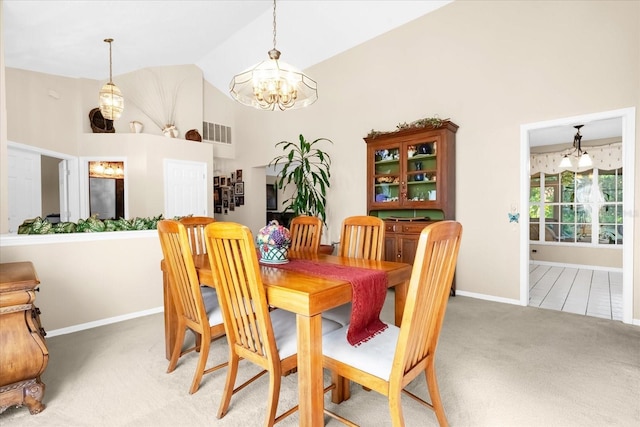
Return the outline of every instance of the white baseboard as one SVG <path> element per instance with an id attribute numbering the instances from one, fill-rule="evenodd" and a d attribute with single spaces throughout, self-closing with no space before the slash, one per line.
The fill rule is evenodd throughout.
<path id="1" fill-rule="evenodd" d="M 474 298 L 484 300 L 496 302 L 522 306 L 519 300 L 497 297 L 489 295 L 470 292 L 460 290 L 456 290 L 456 296 L 462 296 Z M 631 324 L 635 326 L 640 326 L 640 319 L 632 319 Z"/>
<path id="2" fill-rule="evenodd" d="M 135 318 L 142 317 L 163 312 L 163 307 L 161 306 L 152 309 L 131 313 L 124 315 L 103 319 L 54 330 L 47 331 L 47 337 L 54 337 L 59 335 L 63 335 L 80 331 L 106 325 L 132 319 Z"/>
<path id="3" fill-rule="evenodd" d="M 521 305 L 519 300 L 499 297 L 489 295 L 470 292 L 460 290 L 456 290 L 455 293 L 457 295 L 474 298 L 484 300 L 490 301 L 510 304 L 515 305 Z"/>
<path id="4" fill-rule="evenodd" d="M 151 309 L 142 311 L 100 320 L 72 326 L 70 327 L 47 331 L 47 337 L 54 337 L 97 327 L 145 316 L 163 312 L 163 306 Z M 456 295 L 474 298 L 484 300 L 515 305 L 521 305 L 519 300 L 505 298 L 471 292 L 456 290 Z M 636 326 L 640 326 L 640 319 L 633 319 L 632 324 Z"/>

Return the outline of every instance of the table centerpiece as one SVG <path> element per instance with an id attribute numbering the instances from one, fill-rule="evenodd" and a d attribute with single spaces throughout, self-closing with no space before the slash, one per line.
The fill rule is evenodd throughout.
<path id="1" fill-rule="evenodd" d="M 288 262 L 287 253 L 291 243 L 291 238 L 290 231 L 285 227 L 279 224 L 278 220 L 272 220 L 264 227 L 260 229 L 256 239 L 260 256 L 260 262 L 271 264 L 283 264 Z"/>

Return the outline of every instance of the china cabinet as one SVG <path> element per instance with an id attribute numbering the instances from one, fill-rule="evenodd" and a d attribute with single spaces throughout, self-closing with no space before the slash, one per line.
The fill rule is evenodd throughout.
<path id="1" fill-rule="evenodd" d="M 383 217 L 389 216 L 412 217 L 428 216 L 432 219 L 453 219 L 455 214 L 455 136 L 458 126 L 447 120 L 439 128 L 431 127 L 409 128 L 384 134 L 375 134 L 365 138 L 367 145 L 367 201 L 370 214 Z"/>
<path id="2" fill-rule="evenodd" d="M 454 122 L 444 121 L 440 126 L 410 127 L 393 132 L 383 133 L 374 133 L 365 138 L 367 146 L 367 202 L 368 214 L 385 219 L 385 260 L 413 263 L 420 233 L 424 227 L 433 221 L 455 218 L 455 137 L 458 127 Z"/>
<path id="3" fill-rule="evenodd" d="M 35 270 L 31 262 L 0 263 L 0 344 L 0 404 L 0 414 L 9 407 L 26 405 L 31 414 L 37 414 L 46 407 L 42 402 L 45 386 L 39 379 L 47 366 L 49 354 L 44 337 L 46 333 L 41 325 L 39 316 L 40 310 L 34 305 L 35 293 L 38 289 L 39 281 Z"/>

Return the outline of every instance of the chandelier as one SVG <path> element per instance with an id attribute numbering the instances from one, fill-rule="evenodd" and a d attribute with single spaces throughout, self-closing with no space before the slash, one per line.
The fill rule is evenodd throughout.
<path id="1" fill-rule="evenodd" d="M 315 81 L 294 67 L 279 60 L 281 52 L 276 49 L 276 0 L 273 4 L 273 48 L 268 52 L 269 60 L 264 61 L 234 76 L 230 84 L 230 94 L 236 100 L 245 105 L 264 110 L 282 110 L 302 108 L 310 105 L 317 100 L 317 85 Z"/>
<path id="2" fill-rule="evenodd" d="M 110 67 L 109 81 L 102 88 L 99 93 L 99 105 L 100 111 L 103 117 L 108 120 L 117 120 L 122 114 L 124 107 L 124 99 L 120 90 L 112 81 L 112 55 L 111 44 L 114 39 L 108 38 L 103 41 L 109 44 L 109 69 Z"/>
<path id="3" fill-rule="evenodd" d="M 573 127 L 577 129 L 577 131 L 574 137 L 573 145 L 569 152 L 565 153 L 560 163 L 559 168 L 569 168 L 573 167 L 573 162 L 571 159 L 572 157 L 577 159 L 577 167 L 580 168 L 589 167 L 593 165 L 592 161 L 590 157 L 586 151 L 582 150 L 581 143 L 582 136 L 580 133 L 580 129 L 585 125 L 577 125 Z"/>

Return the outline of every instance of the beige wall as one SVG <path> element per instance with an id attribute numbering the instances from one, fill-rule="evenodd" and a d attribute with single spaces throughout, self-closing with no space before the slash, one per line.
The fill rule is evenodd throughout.
<path id="1" fill-rule="evenodd" d="M 263 224 L 264 208 L 264 166 L 276 155 L 275 142 L 294 139 L 301 133 L 310 138 L 327 137 L 335 143 L 327 149 L 333 157 L 332 186 L 329 194 L 327 242 L 338 240 L 340 221 L 346 216 L 366 213 L 365 146 L 362 138 L 371 130 L 393 130 L 397 124 L 438 114 L 442 118 L 449 118 L 460 126 L 457 136 L 457 219 L 463 223 L 464 233 L 457 271 L 458 290 L 510 301 L 519 301 L 519 261 L 520 243 L 518 229 L 508 222 L 507 212 L 520 201 L 520 128 L 523 124 L 638 106 L 640 98 L 640 2 L 630 1 L 514 2 L 494 1 L 458 1 L 306 70 L 319 83 L 319 100 L 310 108 L 280 113 L 253 110 L 232 102 L 216 89 L 205 84 L 204 119 L 233 126 L 234 153 L 214 166 L 224 172 L 243 168 L 246 205 L 222 219 L 247 223 L 255 233 Z M 634 281 L 634 319 L 640 319 L 640 279 Z M 633 275 L 640 278 L 640 251 L 635 249 Z M 634 212 L 640 211 L 640 185 L 636 185 Z M 636 224 L 633 242 L 640 242 L 640 224 Z M 635 168 L 640 172 L 640 150 L 636 149 Z M 640 125 L 636 126 L 636 140 L 640 142 Z M 32 129 L 21 129 L 30 138 Z M 75 114 L 84 121 L 85 111 Z M 69 118 L 69 126 L 74 127 L 75 118 Z M 98 91 L 93 87 L 81 96 Z M 635 123 L 640 123 L 638 108 Z"/>
<path id="2" fill-rule="evenodd" d="M 149 231 L 102 233 L 98 236 L 88 236 L 83 233 L 65 236 L 65 242 L 56 241 L 58 236 L 18 236 L 13 239 L 24 239 L 28 242 L 36 240 L 44 243 L 13 246 L 5 241 L 0 252 L 0 263 L 29 260 L 33 263 L 41 283 L 39 292 L 36 296 L 36 304 L 41 310 L 42 325 L 50 332 L 63 329 L 147 311 L 159 311 L 163 304 L 162 291 L 162 277 L 160 267 L 162 253 L 156 230 Z"/>
<path id="3" fill-rule="evenodd" d="M 519 230 L 507 221 L 510 206 L 520 201 L 520 128 L 523 124 L 637 106 L 640 96 L 640 2 L 596 1 L 548 2 L 458 1 L 306 70 L 318 82 L 319 100 L 310 108 L 276 115 L 237 106 L 238 122 L 252 124 L 239 129 L 237 159 L 239 163 L 255 165 L 275 156 L 274 144 L 281 139 L 291 139 L 302 133 L 309 138 L 328 137 L 336 143 L 329 150 L 333 157 L 332 188 L 328 198 L 329 237 L 336 241 L 341 218 L 366 212 L 365 145 L 362 139 L 370 130 L 393 130 L 397 124 L 435 115 L 452 120 L 460 126 L 457 136 L 457 218 L 465 226 L 457 272 L 458 290 L 512 300 L 519 300 Z M 634 280 L 634 319 L 640 318 L 640 280 Z M 635 250 L 634 277 L 640 277 L 640 251 Z M 635 187 L 635 212 L 640 204 L 640 186 Z M 640 171 L 640 150 L 636 149 L 635 170 Z M 640 224 L 636 224 L 634 242 L 640 241 Z M 640 141 L 640 126 L 636 126 L 636 140 Z"/>
<path id="4" fill-rule="evenodd" d="M 211 144 L 191 141 L 177 138 L 173 139 L 162 136 L 143 133 L 139 134 L 126 133 L 122 134 L 81 134 L 78 156 L 87 158 L 96 157 L 126 157 L 126 200 L 129 218 L 138 217 L 154 217 L 164 213 L 164 159 L 182 160 L 207 163 L 207 177 L 213 177 L 213 157 Z M 209 213 L 213 213 L 213 185 L 212 178 L 207 180 L 207 209 Z"/>

